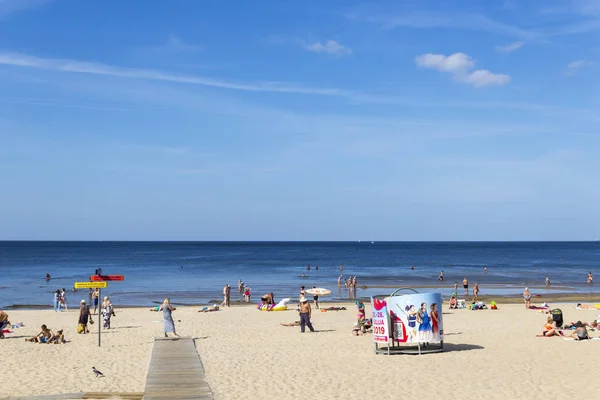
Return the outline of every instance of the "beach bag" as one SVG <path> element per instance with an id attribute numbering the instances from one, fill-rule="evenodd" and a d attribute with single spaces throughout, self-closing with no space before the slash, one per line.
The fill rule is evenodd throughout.
<path id="1" fill-rule="evenodd" d="M 80 323 L 79 325 L 78 323 L 77 329 L 77 333 L 80 334 L 84 332 L 84 325 Z"/>

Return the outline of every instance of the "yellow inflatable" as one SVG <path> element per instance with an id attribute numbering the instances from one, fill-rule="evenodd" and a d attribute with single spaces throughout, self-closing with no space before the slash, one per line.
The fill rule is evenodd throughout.
<path id="1" fill-rule="evenodd" d="M 257 307 L 260 311 L 283 311 L 287 310 L 287 304 L 290 300 L 290 298 L 286 298 L 275 304 L 266 305 L 262 304 L 258 304 Z"/>

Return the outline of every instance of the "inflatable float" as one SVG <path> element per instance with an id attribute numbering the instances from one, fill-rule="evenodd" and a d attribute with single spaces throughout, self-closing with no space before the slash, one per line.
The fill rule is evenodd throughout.
<path id="1" fill-rule="evenodd" d="M 287 310 L 287 304 L 290 300 L 290 298 L 284 298 L 286 299 L 282 299 L 279 303 L 275 304 L 266 305 L 262 304 L 258 304 L 257 307 L 260 311 L 282 311 Z"/>

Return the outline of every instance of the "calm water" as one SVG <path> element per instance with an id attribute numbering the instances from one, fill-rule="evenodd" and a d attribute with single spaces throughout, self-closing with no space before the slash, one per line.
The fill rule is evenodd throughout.
<path id="1" fill-rule="evenodd" d="M 150 305 L 169 296 L 177 304 L 202 304 L 220 298 L 223 285 L 228 282 L 232 287 L 232 300 L 238 299 L 237 282 L 239 278 L 252 288 L 253 299 L 258 300 L 261 294 L 273 291 L 278 299 L 297 296 L 299 285 L 331 288 L 335 300 L 352 297 L 343 287 L 339 292 L 336 285 L 340 264 L 344 265 L 344 276 L 357 275 L 359 285 L 393 285 L 399 287 L 414 285 L 438 285 L 436 278 L 440 270 L 444 270 L 446 279 L 443 293 L 450 293 L 454 281 L 461 281 L 464 275 L 473 283 L 479 282 L 483 293 L 514 294 L 522 292 L 523 286 L 543 285 L 545 277 L 549 276 L 553 286 L 567 286 L 569 291 L 597 291 L 598 284 L 591 288 L 585 283 L 588 271 L 592 271 L 600 283 L 600 242 L 595 242 L 340 242 L 0 242 L 0 308 L 15 305 L 51 305 L 51 291 L 57 288 L 72 288 L 75 281 L 87 281 L 96 268 L 102 268 L 104 274 L 124 274 L 125 282 L 111 282 L 103 294 L 109 294 L 116 305 Z M 357 295 L 364 296 L 380 293 L 388 293 L 390 289 L 359 289 Z M 87 298 L 86 290 L 68 296 L 69 302 L 73 307 L 82 298 Z M 53 277 L 48 283 L 44 278 L 47 272 Z M 313 267 L 306 272 L 307 263 Z M 318 264 L 319 272 L 313 269 Z"/>

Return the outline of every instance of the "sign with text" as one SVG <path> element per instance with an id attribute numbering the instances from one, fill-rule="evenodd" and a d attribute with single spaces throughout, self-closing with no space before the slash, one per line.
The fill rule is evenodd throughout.
<path id="1" fill-rule="evenodd" d="M 372 313 L 373 341 L 377 343 L 389 343 L 389 318 L 387 304 L 385 300 L 381 300 L 374 297 L 371 297 Z"/>
<path id="2" fill-rule="evenodd" d="M 106 288 L 107 286 L 107 282 L 101 281 L 103 282 L 75 282 L 74 286 L 76 289 L 95 288 Z"/>
<path id="3" fill-rule="evenodd" d="M 122 281 L 124 280 L 124 276 L 122 275 L 93 275 L 89 278 L 93 281 Z"/>

